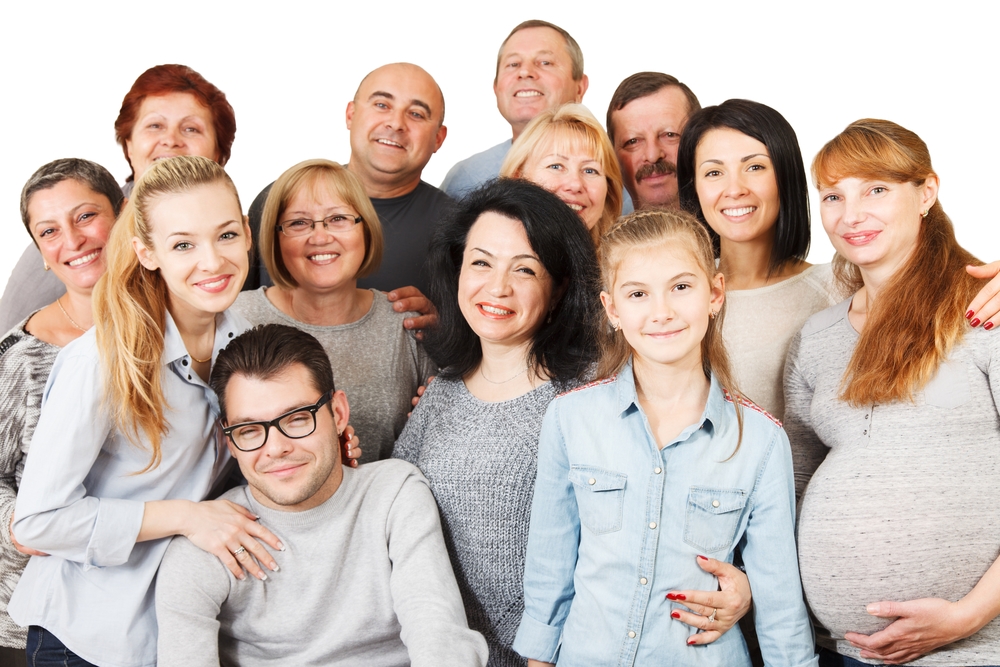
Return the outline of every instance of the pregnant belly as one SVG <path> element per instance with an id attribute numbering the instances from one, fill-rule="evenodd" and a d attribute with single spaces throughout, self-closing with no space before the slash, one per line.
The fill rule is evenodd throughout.
<path id="1" fill-rule="evenodd" d="M 870 451 L 843 456 L 834 448 L 812 478 L 801 502 L 798 531 L 800 570 L 807 603 L 819 622 L 836 638 L 850 631 L 869 634 L 885 627 L 892 619 L 879 619 L 865 613 L 866 604 L 882 600 L 902 601 L 930 597 L 957 601 L 970 591 L 997 557 L 1000 548 L 998 491 L 996 477 L 966 470 L 964 476 L 948 474 L 947 469 L 925 470 L 918 456 L 893 467 L 893 461 L 904 461 L 905 457 L 877 456 Z"/>

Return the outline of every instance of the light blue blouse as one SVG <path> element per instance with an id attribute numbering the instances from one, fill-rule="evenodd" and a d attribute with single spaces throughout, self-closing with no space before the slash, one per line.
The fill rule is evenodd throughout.
<path id="1" fill-rule="evenodd" d="M 152 667 L 157 662 L 153 580 L 169 539 L 136 543 L 147 501 L 170 499 L 202 500 L 228 456 L 218 429 L 218 402 L 214 391 L 191 369 L 191 360 L 176 326 L 168 312 L 164 340 L 162 383 L 167 406 L 165 414 L 169 427 L 161 442 L 162 461 L 155 469 L 136 475 L 150 460 L 151 448 L 132 444 L 114 428 L 101 404 L 104 397 L 102 373 L 93 329 L 65 347 L 58 356 L 45 389 L 41 415 L 33 437 L 16 503 L 14 531 L 19 542 L 48 553 L 48 557 L 31 557 L 7 609 L 18 624 L 43 626 L 83 659 L 107 667 Z M 240 315 L 226 312 L 217 316 L 213 361 L 230 340 L 250 326 Z"/>
<path id="2" fill-rule="evenodd" d="M 736 452 L 738 429 L 734 405 L 713 377 L 703 416 L 660 451 L 638 401 L 630 363 L 614 378 L 585 386 L 553 400 L 542 425 L 524 582 L 525 609 L 513 648 L 525 657 L 568 665 L 703 665 L 750 666 L 750 659 L 738 626 L 707 646 L 687 646 L 686 641 L 695 630 L 669 616 L 680 604 L 664 599 L 668 590 L 717 590 L 717 579 L 699 568 L 695 558 L 700 554 L 731 562 L 735 548 L 740 547 L 752 589 L 761 650 L 767 665 L 816 666 L 812 631 L 801 592 L 794 537 L 795 499 L 789 442 L 779 424 L 756 406 L 744 406 L 743 442 Z"/>

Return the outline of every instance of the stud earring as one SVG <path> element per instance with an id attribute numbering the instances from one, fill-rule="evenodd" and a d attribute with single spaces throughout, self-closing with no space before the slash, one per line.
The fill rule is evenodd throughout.
<path id="1" fill-rule="evenodd" d="M 923 218 L 926 218 L 929 212 L 928 210 L 924 210 L 921 214 L 922 219 Z"/>
<path id="2" fill-rule="evenodd" d="M 710 311 L 710 319 L 714 320 L 716 318 L 717 314 L 717 312 L 713 310 L 714 311 Z"/>
<path id="3" fill-rule="evenodd" d="M 50 270 L 50 267 L 47 262 L 45 262 L 43 264 L 45 272 Z"/>

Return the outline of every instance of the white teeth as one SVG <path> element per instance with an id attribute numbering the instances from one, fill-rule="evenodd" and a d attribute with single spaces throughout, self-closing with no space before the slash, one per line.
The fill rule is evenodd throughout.
<path id="1" fill-rule="evenodd" d="M 93 260 L 100 254 L 100 250 L 95 250 L 95 251 L 87 255 L 68 262 L 69 266 L 73 267 L 81 265 Z"/>
<path id="2" fill-rule="evenodd" d="M 209 289 L 213 289 L 220 286 L 225 282 L 226 278 L 222 278 L 218 280 L 211 282 L 205 282 L 201 283 L 201 286 Z"/>
<path id="3" fill-rule="evenodd" d="M 567 203 L 567 206 L 571 208 L 572 210 L 577 212 L 582 211 L 584 207 L 581 205 L 577 204 Z"/>
<path id="4" fill-rule="evenodd" d="M 722 209 L 723 214 L 728 216 L 737 217 L 749 214 L 756 210 L 756 207 L 744 207 L 740 208 Z"/>
<path id="5" fill-rule="evenodd" d="M 309 259 L 315 261 L 323 261 L 330 260 L 336 257 L 337 255 L 333 253 L 326 253 L 322 254 L 309 255 Z"/>
<path id="6" fill-rule="evenodd" d="M 542 96 L 542 93 L 537 91 L 519 91 L 513 96 L 518 97 L 527 97 Z"/>
<path id="7" fill-rule="evenodd" d="M 486 312 L 491 314 L 500 315 L 507 315 L 512 314 L 513 311 L 508 310 L 484 305 L 479 306 Z"/>
<path id="8" fill-rule="evenodd" d="M 393 141 L 385 139 L 377 139 L 377 142 L 381 143 L 385 145 L 402 148 L 402 145 Z"/>

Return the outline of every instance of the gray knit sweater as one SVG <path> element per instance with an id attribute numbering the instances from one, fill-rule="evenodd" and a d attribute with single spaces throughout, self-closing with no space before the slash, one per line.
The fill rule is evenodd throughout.
<path id="1" fill-rule="evenodd" d="M 265 295 L 266 286 L 257 290 L 241 293 L 232 307 L 253 324 L 277 323 L 296 327 L 316 337 L 327 352 L 333 368 L 336 388 L 346 392 L 350 406 L 350 422 L 359 437 L 362 453 L 361 463 L 388 458 L 392 452 L 393 443 L 402 431 L 417 388 L 436 372 L 436 367 L 412 333 L 404 329 L 402 321 L 413 313 L 396 313 L 384 292 L 372 290 L 374 296 L 371 308 L 361 319 L 349 324 L 333 326 L 310 325 L 293 319 L 274 306 Z"/>
<path id="2" fill-rule="evenodd" d="M 532 496 L 537 467 L 537 449 L 542 417 L 559 389 L 551 382 L 515 399 L 496 403 L 483 402 L 470 394 L 463 381 L 437 378 L 429 386 L 397 442 L 394 455 L 417 465 L 427 478 L 440 508 L 445 539 L 462 595 L 470 627 L 484 634 L 489 645 L 489 667 L 522 666 L 527 662 L 511 649 L 523 610 L 523 574 Z"/>
<path id="3" fill-rule="evenodd" d="M 798 493 L 802 494 L 798 525 L 799 563 L 807 603 L 822 627 L 817 628 L 819 644 L 859 660 L 859 651 L 842 639 L 847 630 L 871 634 L 889 623 L 865 613 L 866 604 L 882 600 L 901 601 L 932 597 L 957 601 L 973 588 L 1000 553 L 1000 420 L 995 399 L 1000 393 L 1000 336 L 980 329 L 968 330 L 929 384 L 909 402 L 852 407 L 838 398 L 844 373 L 859 337 L 847 318 L 850 300 L 812 316 L 792 343 L 785 372 L 785 428 L 792 447 Z M 907 664 L 944 666 L 1000 664 L 1000 619 L 995 619 L 974 635 Z"/>
<path id="4" fill-rule="evenodd" d="M 39 417 L 43 392 L 54 361 L 61 348 L 42 341 L 23 330 L 29 316 L 0 339 L 0 646 L 24 648 L 27 630 L 16 625 L 7 614 L 7 605 L 22 572 L 29 558 L 16 550 L 10 539 L 9 527 L 27 451 Z"/>

